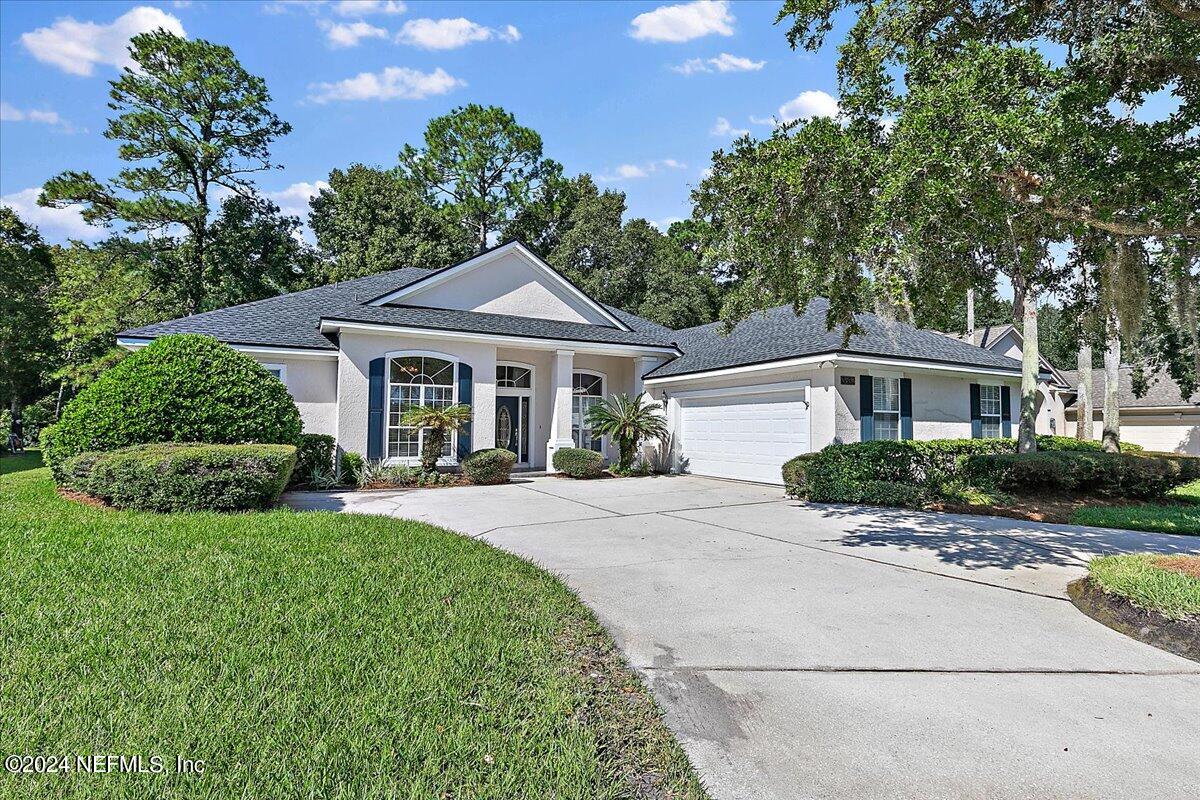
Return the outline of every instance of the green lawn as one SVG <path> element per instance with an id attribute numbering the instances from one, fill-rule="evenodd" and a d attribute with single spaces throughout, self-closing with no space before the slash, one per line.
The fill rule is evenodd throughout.
<path id="1" fill-rule="evenodd" d="M 1128 554 L 1101 557 L 1092 560 L 1089 565 L 1089 576 L 1107 592 L 1126 598 L 1139 607 L 1158 611 L 1170 618 L 1177 619 L 1200 614 L 1200 579 L 1160 568 L 1153 562 L 1164 557 L 1151 554 Z"/>
<path id="2" fill-rule="evenodd" d="M 1145 504 L 1109 507 L 1102 506 L 1079 509 L 1070 517 L 1073 524 L 1181 534 L 1200 534 L 1200 480 L 1174 490 L 1170 496 L 1174 503 L 1166 504 Z"/>
<path id="3" fill-rule="evenodd" d="M 153 755 L 204 760 L 203 776 L 129 774 L 14 776 L 0 772 L 0 796 L 163 798 L 170 797 L 536 798 L 705 797 L 698 780 L 641 684 L 630 674 L 592 616 L 556 578 L 527 563 L 473 540 L 423 524 L 363 516 L 291 513 L 158 515 L 93 509 L 59 499 L 47 474 L 32 457 L 0 459 L 0 604 L 0 723 L 4 753 Z"/>

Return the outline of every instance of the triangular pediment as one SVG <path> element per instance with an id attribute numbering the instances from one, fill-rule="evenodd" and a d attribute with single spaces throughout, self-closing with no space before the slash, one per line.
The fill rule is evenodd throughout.
<path id="1" fill-rule="evenodd" d="M 370 301 L 371 306 L 397 305 L 472 311 L 608 326 L 628 330 L 626 326 L 602 305 L 590 297 L 519 242 L 511 242 L 434 273 L 411 284 Z"/>

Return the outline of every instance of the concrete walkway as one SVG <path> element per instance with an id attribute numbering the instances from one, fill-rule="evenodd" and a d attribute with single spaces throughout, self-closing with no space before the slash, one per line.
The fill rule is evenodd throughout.
<path id="1" fill-rule="evenodd" d="M 1129 551 L 1200 552 L 1200 538 L 1025 523 L 993 518 L 803 504 L 781 498 L 780 489 L 687 476 L 577 482 L 553 477 L 523 479 L 509 486 L 290 496 L 293 507 L 345 510 L 425 520 L 472 535 L 531 559 L 563 577 L 597 613 L 633 666 L 645 676 L 679 737 L 716 798 L 1193 798 L 1200 783 L 1200 666 L 1115 633 L 1082 615 L 1066 599 L 1065 589 L 1094 554 Z"/>

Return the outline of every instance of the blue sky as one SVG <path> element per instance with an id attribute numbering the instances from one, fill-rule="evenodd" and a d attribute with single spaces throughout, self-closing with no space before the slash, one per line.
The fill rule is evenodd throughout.
<path id="1" fill-rule="evenodd" d="M 689 192 L 709 164 L 711 153 L 743 130 L 766 135 L 774 119 L 824 113 L 836 106 L 835 48 L 815 55 L 790 51 L 782 27 L 773 25 L 779 2 L 644 3 L 640 2 L 351 2 L 297 3 L 197 0 L 193 2 L 0 2 L 0 195 L 55 242 L 71 237 L 97 238 L 74 213 L 34 207 L 38 186 L 62 169 L 87 169 L 103 180 L 119 169 L 115 144 L 104 138 L 108 81 L 116 76 L 129 35 L 155 25 L 230 46 L 248 70 L 267 79 L 277 113 L 295 129 L 272 149 L 283 169 L 261 176 L 258 185 L 290 213 L 305 213 L 307 196 L 332 169 L 358 162 L 391 167 L 405 142 L 418 143 L 427 120 L 468 102 L 502 105 L 544 137 L 546 155 L 563 163 L 570 174 L 586 171 L 628 195 L 629 214 L 664 223 L 690 214 Z"/>

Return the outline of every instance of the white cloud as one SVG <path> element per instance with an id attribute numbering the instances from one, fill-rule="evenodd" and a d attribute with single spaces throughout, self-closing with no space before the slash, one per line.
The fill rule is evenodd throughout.
<path id="1" fill-rule="evenodd" d="M 279 207 L 282 214 L 299 217 L 303 221 L 307 220 L 310 209 L 309 201 L 323 189 L 329 189 L 331 185 L 321 179 L 314 182 L 298 182 L 280 190 L 264 192 L 266 196 Z"/>
<path id="2" fill-rule="evenodd" d="M 416 99 L 445 94 L 458 87 L 465 86 L 465 82 L 448 74 L 440 67 L 428 73 L 404 67 L 388 67 L 377 73 L 363 72 L 354 77 L 335 82 L 310 83 L 308 99 L 319 104 L 337 100 L 356 101 L 369 100 Z"/>
<path id="3" fill-rule="evenodd" d="M 686 164 L 671 158 L 639 164 L 626 163 L 619 165 L 610 172 L 597 176 L 597 180 L 601 182 L 616 182 L 626 180 L 645 178 L 661 169 L 670 169 L 679 170 L 686 169 Z"/>
<path id="4" fill-rule="evenodd" d="M 839 107 L 836 99 L 824 91 L 812 90 L 803 92 L 793 99 L 781 105 L 778 112 L 782 121 L 789 122 L 800 119 L 809 119 L 815 117 L 836 117 L 839 113 Z"/>
<path id="5" fill-rule="evenodd" d="M 348 17 L 361 17 L 371 14 L 384 14 L 391 15 L 402 14 L 407 10 L 405 3 L 398 0 L 341 0 L 332 7 L 335 14 Z"/>
<path id="6" fill-rule="evenodd" d="M 721 52 L 719 56 L 707 59 L 693 58 L 670 68 L 674 71 L 684 75 L 690 75 L 698 73 L 754 71 L 761 70 L 766 62 L 762 61 L 754 61 L 748 58 Z"/>
<path id="7" fill-rule="evenodd" d="M 22 109 L 0 100 L 0 122 L 30 122 L 44 124 L 56 127 L 67 133 L 72 133 L 77 130 L 55 111 L 46 109 Z"/>
<path id="8" fill-rule="evenodd" d="M 632 20 L 630 35 L 635 39 L 658 42 L 684 42 L 711 34 L 730 36 L 734 33 L 732 25 L 735 20 L 725 0 L 695 0 L 695 2 L 666 6 L 639 15 Z"/>
<path id="9" fill-rule="evenodd" d="M 80 207 L 73 206 L 62 209 L 38 206 L 37 201 L 42 191 L 41 187 L 34 187 L 0 197 L 0 205 L 12 208 L 25 223 L 35 226 L 44 237 L 51 240 L 79 239 L 91 241 L 105 237 L 108 233 L 104 228 L 88 224 L 83 218 Z"/>
<path id="10" fill-rule="evenodd" d="M 709 60 L 709 63 L 715 67 L 718 72 L 758 71 L 764 67 L 766 61 L 755 61 L 746 57 L 737 56 L 727 53 L 722 53 L 718 56 Z"/>
<path id="11" fill-rule="evenodd" d="M 721 137 L 731 137 L 736 138 L 748 134 L 749 130 L 734 127 L 726 117 L 718 117 L 714 125 L 710 131 L 710 135 Z"/>
<path id="12" fill-rule="evenodd" d="M 133 65 L 127 50 L 131 36 L 161 28 L 181 37 L 186 35 L 182 24 L 179 19 L 157 8 L 141 6 L 132 9 L 108 24 L 78 21 L 71 17 L 63 17 L 56 20 L 52 25 L 21 34 L 20 42 L 37 60 L 53 65 L 71 75 L 90 76 L 98 63 L 120 68 Z"/>
<path id="13" fill-rule="evenodd" d="M 327 20 L 319 20 L 318 25 L 325 33 L 329 46 L 335 48 L 348 48 L 357 46 L 363 39 L 371 38 L 387 39 L 390 35 L 386 29 L 371 25 L 361 20 L 350 23 L 334 23 Z"/>
<path id="14" fill-rule="evenodd" d="M 502 30 L 486 27 L 464 18 L 454 18 L 435 19 L 423 18 L 407 21 L 403 26 L 396 38 L 398 42 L 429 50 L 443 50 L 459 48 L 471 43 L 496 39 L 508 42 L 520 41 L 521 35 L 516 26 L 508 25 Z"/>
<path id="15" fill-rule="evenodd" d="M 776 127 L 779 123 L 779 120 L 774 117 L 759 117 L 752 115 L 748 118 L 752 124 L 772 127 Z"/>

